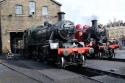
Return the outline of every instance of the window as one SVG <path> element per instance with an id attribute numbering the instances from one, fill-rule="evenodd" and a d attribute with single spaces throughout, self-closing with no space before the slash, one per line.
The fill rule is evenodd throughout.
<path id="1" fill-rule="evenodd" d="M 15 10 L 16 14 L 23 14 L 23 6 L 21 5 L 16 5 L 16 6 Z"/>
<path id="2" fill-rule="evenodd" d="M 43 6 L 42 9 L 42 13 L 43 17 L 44 15 L 48 15 L 48 7 L 47 6 Z"/>
<path id="3" fill-rule="evenodd" d="M 35 12 L 35 2 L 34 1 L 30 1 L 29 4 L 29 15 L 33 15 Z"/>

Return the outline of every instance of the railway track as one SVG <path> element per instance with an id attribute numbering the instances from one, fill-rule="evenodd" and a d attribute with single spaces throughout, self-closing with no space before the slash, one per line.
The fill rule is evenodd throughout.
<path id="1" fill-rule="evenodd" d="M 115 56 L 111 59 L 104 59 L 102 60 L 114 61 L 121 62 L 125 62 L 125 58 L 124 55 L 125 51 L 123 50 L 116 50 L 115 52 Z"/>
<path id="2" fill-rule="evenodd" d="M 99 60 L 110 61 L 123 62 L 125 62 L 125 59 L 116 58 L 108 59 L 104 58 L 106 59 L 95 58 L 97 59 L 88 59 L 91 60 Z"/>
<path id="3" fill-rule="evenodd" d="M 123 68 L 123 70 L 117 71 L 120 70 L 116 68 L 118 67 L 114 68 L 108 68 L 110 69 L 108 71 L 101 69 L 95 68 L 97 67 L 84 66 L 80 68 L 78 67 L 71 66 L 66 69 L 67 70 L 77 73 L 83 76 L 84 78 L 84 76 L 87 77 L 94 79 L 93 78 L 93 77 L 104 76 L 104 75 L 114 78 L 114 81 L 116 79 L 120 79 L 120 80 L 121 82 L 119 83 L 123 83 L 125 82 L 121 81 L 123 79 L 125 79 L 125 73 L 123 74 L 121 73 L 125 71 L 125 65 L 123 65 L 120 67 L 118 68 Z M 110 64 L 115 63 L 120 63 L 117 65 L 122 64 L 124 64 L 125 60 L 125 58 L 122 58 L 119 53 L 119 55 L 118 55 L 118 53 L 116 56 L 111 59 L 89 59 L 92 60 L 97 60 L 98 62 L 98 60 L 106 62 L 108 61 L 112 63 Z M 103 83 L 102 81 L 96 80 L 97 81 Z M 116 82 L 118 81 L 114 82 L 112 83 L 118 83 Z M 108 64 L 107 62 L 105 65 Z M 120 56 L 120 58 L 117 57 Z M 113 65 L 111 66 L 113 67 Z"/>
<path id="4" fill-rule="evenodd" d="M 125 77 L 125 74 L 122 74 L 118 73 L 119 71 L 118 72 L 116 68 L 115 70 L 115 67 L 111 69 L 110 70 L 110 67 L 108 71 L 104 70 L 103 71 L 103 66 L 102 69 L 99 69 L 98 67 L 102 68 L 101 67 L 101 66 L 94 67 L 88 66 L 84 66 L 80 68 L 71 66 L 72 67 L 67 68 L 67 70 L 80 74 L 84 76 L 86 76 L 90 78 L 94 79 L 97 81 L 101 82 L 102 83 L 124 83 L 125 79 L 124 81 Z M 99 79 L 95 79 L 97 77 L 101 77 L 102 79 L 101 80 Z M 117 81 L 115 82 L 113 81 L 117 79 L 118 80 L 120 81 L 118 82 Z M 107 78 L 106 80 L 109 80 L 105 82 L 106 81 L 102 80 L 104 79 Z M 105 62 L 107 61 L 105 60 L 100 60 Z M 113 63 L 114 62 L 116 61 L 109 61 Z M 95 64 L 92 66 L 97 66 Z M 123 65 L 125 63 L 122 62 Z M 102 64 L 102 66 L 104 65 L 106 64 Z M 124 67 L 122 64 L 123 69 Z M 105 77 L 105 78 L 102 77 L 106 76 Z M 92 65 L 91 63 L 90 65 Z"/>
<path id="5" fill-rule="evenodd" d="M 101 58 L 97 56 L 93 58 L 89 57 L 86 59 L 93 60 L 100 60 L 113 61 L 121 62 L 125 62 L 125 55 L 124 57 L 125 51 L 123 50 L 116 50 L 115 52 L 115 56 L 114 56 L 111 58 L 110 59 L 105 57 Z"/>
<path id="6" fill-rule="evenodd" d="M 90 60 L 89 61 L 91 62 L 85 62 L 88 64 L 80 68 L 75 66 L 71 66 L 66 68 L 66 70 L 67 70 L 74 73 L 81 75 L 81 76 L 89 79 L 95 81 L 97 81 L 97 83 L 107 83 L 109 82 L 105 82 L 101 80 L 95 79 L 97 77 L 101 76 L 105 76 L 105 75 L 109 77 L 114 78 L 120 79 L 120 81 L 124 79 L 125 79 L 125 75 L 120 75 L 122 74 L 115 73 L 115 67 L 113 70 L 113 68 L 108 71 L 103 70 L 99 69 L 98 70 L 98 66 L 96 67 L 90 67 L 97 64 L 90 65 L 92 64 L 89 65 L 88 63 L 94 63 L 98 61 L 103 61 L 105 64 L 103 64 L 103 65 L 107 64 L 108 62 L 107 61 L 109 60 L 94 60 L 94 62 Z M 1 62 L 1 64 L 14 71 L 21 74 L 26 76 L 31 79 L 37 81 L 38 83 L 42 83 L 37 77 L 37 79 L 33 77 L 30 75 L 25 74 L 24 72 L 18 71 L 18 70 L 11 67 L 6 64 Z M 125 63 L 121 61 L 108 61 L 111 62 L 112 65 L 113 62 L 118 63 L 123 63 L 121 64 Z M 118 83 L 116 82 L 111 82 L 114 83 Z M 121 82 L 119 83 L 123 83 L 125 82 Z M 122 67 L 125 65 L 120 66 Z M 107 63 L 105 63 L 106 61 Z M 103 63 L 99 63 L 101 64 Z"/>
<path id="7" fill-rule="evenodd" d="M 10 69 L 11 70 L 16 72 L 24 76 L 28 77 L 28 78 L 38 82 L 39 83 L 63 83 L 65 82 L 66 83 L 72 82 L 73 83 L 80 83 L 84 81 L 86 83 L 102 83 L 100 82 L 95 80 L 88 77 L 83 76 L 77 73 L 69 71 L 62 69 L 58 69 L 58 68 L 54 66 L 54 67 L 52 66 L 51 68 L 51 65 L 43 68 L 42 65 L 44 64 L 36 62 L 33 61 L 26 63 L 28 62 L 26 61 L 18 61 L 20 62 L 16 64 L 14 60 L 13 62 L 12 60 L 12 64 L 9 60 L 9 63 L 3 62 L 1 62 L 1 66 L 2 65 Z M 22 68 L 19 68 L 17 67 L 15 67 L 15 64 L 17 66 L 18 64 L 18 66 Z M 23 68 L 21 67 L 25 67 L 27 69 L 21 69 Z M 35 63 L 39 63 L 37 64 L 33 64 Z M 63 78 L 64 80 L 64 82 L 63 82 Z M 30 63 L 32 62 L 34 63 Z M 27 65 L 24 65 L 25 64 Z"/>

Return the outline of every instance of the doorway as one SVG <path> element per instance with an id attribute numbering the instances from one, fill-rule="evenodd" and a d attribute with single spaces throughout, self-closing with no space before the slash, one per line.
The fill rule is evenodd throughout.
<path id="1" fill-rule="evenodd" d="M 20 54 L 22 51 L 23 37 L 23 32 L 10 32 L 10 40 L 11 52 L 15 54 Z"/>

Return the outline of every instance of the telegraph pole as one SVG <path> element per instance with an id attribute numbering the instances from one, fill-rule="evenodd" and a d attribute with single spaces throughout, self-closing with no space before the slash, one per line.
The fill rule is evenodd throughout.
<path id="1" fill-rule="evenodd" d="M 2 31 L 1 33 L 2 28 L 1 30 L 2 27 L 1 24 L 2 26 L 1 19 L 2 21 L 1 16 L 2 5 L 1 7 L 2 3 L 3 2 L 6 0 L 0 0 L 0 54 L 2 54 Z"/>

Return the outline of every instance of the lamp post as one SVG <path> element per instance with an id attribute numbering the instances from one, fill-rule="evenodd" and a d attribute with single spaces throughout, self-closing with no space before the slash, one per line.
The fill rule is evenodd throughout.
<path id="1" fill-rule="evenodd" d="M 2 29 L 1 23 L 2 25 L 1 20 L 1 10 L 2 10 L 1 6 L 2 2 L 6 1 L 4 0 L 0 0 L 0 55 L 2 52 L 2 36 L 1 27 Z"/>

